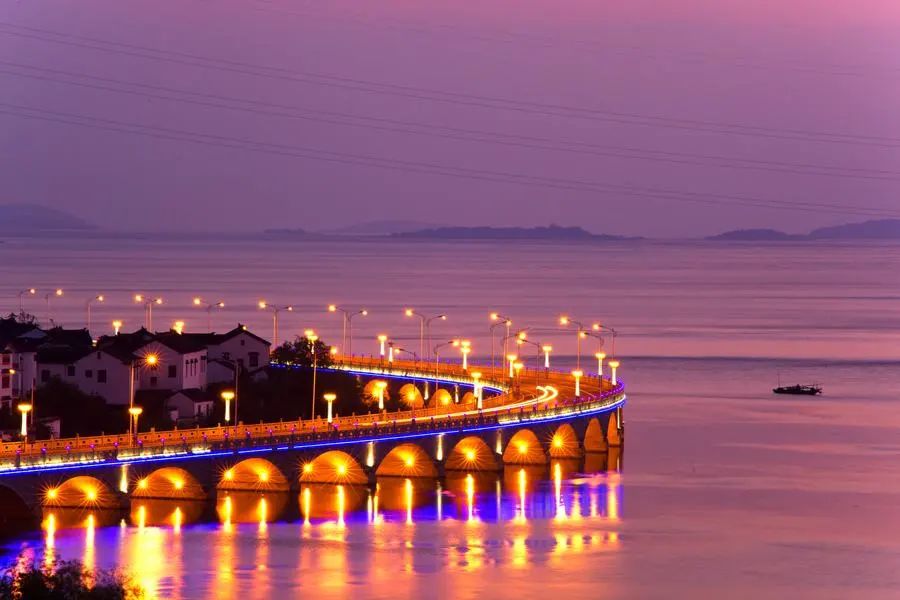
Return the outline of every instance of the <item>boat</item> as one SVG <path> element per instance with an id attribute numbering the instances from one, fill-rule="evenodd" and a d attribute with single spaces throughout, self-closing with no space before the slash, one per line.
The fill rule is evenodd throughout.
<path id="1" fill-rule="evenodd" d="M 786 386 L 780 386 L 773 389 L 774 394 L 807 395 L 817 395 L 822 393 L 822 388 L 818 385 L 804 385 L 796 384 L 798 385 Z"/>

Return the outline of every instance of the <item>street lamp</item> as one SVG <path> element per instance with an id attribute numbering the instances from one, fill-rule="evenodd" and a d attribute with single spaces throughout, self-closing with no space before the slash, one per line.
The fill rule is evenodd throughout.
<path id="1" fill-rule="evenodd" d="M 602 385 L 603 369 L 603 362 L 607 355 L 603 352 L 599 352 L 594 355 L 598 361 L 598 378 Z"/>
<path id="2" fill-rule="evenodd" d="M 141 294 L 136 294 L 134 297 L 134 302 L 143 304 L 145 309 L 145 327 L 148 331 L 152 331 L 152 310 L 154 305 L 160 305 L 164 302 L 161 297 L 153 298 L 154 299 L 146 298 Z"/>
<path id="3" fill-rule="evenodd" d="M 559 318 L 559 324 L 563 326 L 568 326 L 569 324 L 573 324 L 577 326 L 576 335 L 577 344 L 576 357 L 576 368 L 580 369 L 581 338 L 585 337 L 584 333 L 585 329 L 583 324 L 578 321 L 573 320 L 564 315 Z"/>
<path id="4" fill-rule="evenodd" d="M 611 370 L 611 382 L 614 386 L 617 385 L 617 370 L 620 365 L 620 361 L 616 360 L 612 360 L 608 363 Z"/>
<path id="5" fill-rule="evenodd" d="M 468 356 L 471 351 L 471 344 L 469 340 L 462 340 L 460 343 L 460 351 L 462 355 L 462 367 L 463 371 L 468 371 Z"/>
<path id="6" fill-rule="evenodd" d="M 352 356 L 352 318 L 358 315 L 368 316 L 368 309 L 362 309 L 354 311 L 350 311 L 334 304 L 328 305 L 328 312 L 340 312 L 342 315 L 342 346 L 347 350 L 346 354 Z"/>
<path id="7" fill-rule="evenodd" d="M 50 301 L 52 297 L 61 297 L 63 294 L 63 289 L 58 288 L 53 292 L 48 292 L 45 296 L 46 305 L 47 311 L 47 316 L 48 326 L 52 319 L 51 310 L 51 303 Z"/>
<path id="8" fill-rule="evenodd" d="M 132 359 L 130 364 L 129 387 L 129 409 L 134 408 L 135 388 L 136 366 L 137 359 Z M 144 365 L 155 368 L 159 363 L 159 357 L 155 354 L 148 354 L 142 358 Z"/>
<path id="9" fill-rule="evenodd" d="M 96 301 L 101 303 L 105 301 L 105 297 L 101 294 L 102 295 L 97 295 L 90 298 L 86 301 L 86 309 L 87 317 L 86 322 L 88 332 L 91 330 L 92 322 L 92 303 Z"/>
<path id="10" fill-rule="evenodd" d="M 112 321 L 112 326 L 114 330 L 115 335 L 119 335 L 119 333 L 123 325 L 123 321 L 119 320 L 116 320 Z"/>
<path id="11" fill-rule="evenodd" d="M 379 351 L 381 359 L 383 360 L 385 356 L 385 345 L 388 339 L 387 335 L 383 334 L 378 334 L 377 339 L 380 345 L 380 349 Z"/>
<path id="12" fill-rule="evenodd" d="M 482 376 L 482 372 L 472 372 L 471 375 L 474 381 L 474 387 L 473 391 L 476 399 L 476 409 L 480 411 L 483 407 L 483 389 L 480 380 Z"/>
<path id="13" fill-rule="evenodd" d="M 211 303 L 206 303 L 203 298 L 199 297 L 195 297 L 193 300 L 193 306 L 203 306 L 207 314 L 207 328 L 208 332 L 211 332 L 211 313 L 214 308 L 224 308 L 225 304 L 224 301 L 219 301 Z"/>
<path id="14" fill-rule="evenodd" d="M 306 329 L 304 334 L 310 345 L 310 352 L 312 357 L 313 367 L 312 392 L 311 405 L 311 419 L 315 419 L 316 377 L 317 379 L 317 353 L 316 342 L 319 338 L 312 329 Z"/>
<path id="15" fill-rule="evenodd" d="M 273 313 L 273 340 L 272 351 L 278 348 L 278 315 L 282 310 L 290 312 L 293 312 L 294 309 L 292 305 L 277 307 L 279 306 L 270 305 L 264 300 L 259 300 L 258 305 L 259 309 L 266 310 L 271 310 Z"/>
<path id="16" fill-rule="evenodd" d="M 494 329 L 499 326 L 506 326 L 506 333 L 507 339 L 510 334 L 510 329 L 513 321 L 510 318 L 496 312 L 490 313 L 490 319 L 497 322 L 490 326 L 491 342 L 491 366 L 493 371 L 495 367 L 494 338 Z M 506 341 L 504 340 L 503 353 L 505 357 L 507 350 Z"/>
<path id="17" fill-rule="evenodd" d="M 429 317 L 418 312 L 411 308 L 406 308 L 404 312 L 405 316 L 410 317 L 416 317 L 420 319 L 420 349 L 419 354 L 423 356 L 425 355 L 425 345 L 426 333 L 430 344 L 430 325 L 433 320 L 445 320 L 448 318 L 444 313 Z"/>
<path id="18" fill-rule="evenodd" d="M 612 342 L 611 355 L 615 357 L 615 345 L 617 334 L 618 333 L 616 329 L 603 325 L 599 323 L 592 323 L 592 330 L 596 332 L 601 332 L 605 331 L 610 333 L 612 337 Z M 602 338 L 600 338 L 602 344 Z"/>
<path id="19" fill-rule="evenodd" d="M 387 388 L 387 381 L 380 380 L 375 382 L 375 386 L 377 393 L 379 410 L 382 411 L 385 409 L 384 398 L 385 389 Z"/>
<path id="20" fill-rule="evenodd" d="M 138 417 L 142 414 L 143 410 L 140 406 L 131 406 L 128 411 L 130 416 L 129 423 L 130 434 L 131 444 L 133 446 L 136 437 L 138 433 Z"/>
<path id="21" fill-rule="evenodd" d="M 518 354 L 507 354 L 506 357 L 509 367 L 509 376 L 511 380 L 514 376 L 514 363 L 518 358 Z"/>
<path id="22" fill-rule="evenodd" d="M 18 292 L 19 310 L 20 314 L 24 312 L 24 303 L 23 298 L 25 295 L 29 295 L 33 296 L 36 295 L 37 291 L 35 288 L 29 288 Z"/>
<path id="23" fill-rule="evenodd" d="M 172 330 L 176 332 L 177 334 L 181 335 L 184 331 L 186 326 L 185 321 L 180 320 L 173 322 Z"/>
<path id="24" fill-rule="evenodd" d="M 29 403 L 20 403 L 17 407 L 21 415 L 21 427 L 20 434 L 23 440 L 27 440 L 27 436 L 28 432 L 27 427 L 27 417 L 28 413 L 33 409 L 33 405 Z"/>
<path id="25" fill-rule="evenodd" d="M 226 390 L 221 392 L 221 397 L 225 403 L 225 408 L 224 419 L 226 423 L 230 423 L 231 418 L 230 411 L 231 402 L 235 397 L 235 392 L 230 390 Z"/>
<path id="26" fill-rule="evenodd" d="M 545 369 L 549 370 L 550 366 L 550 354 L 553 349 L 551 345 L 543 345 L 541 348 L 544 354 L 544 365 Z"/>
<path id="27" fill-rule="evenodd" d="M 332 406 L 337 397 L 335 393 L 326 393 L 322 396 L 327 403 L 327 420 L 328 424 L 333 424 Z"/>
<path id="28" fill-rule="evenodd" d="M 580 385 L 580 381 L 583 375 L 584 374 L 582 370 L 577 369 L 572 371 L 572 375 L 575 380 L 575 394 L 576 398 L 580 398 L 581 394 Z"/>

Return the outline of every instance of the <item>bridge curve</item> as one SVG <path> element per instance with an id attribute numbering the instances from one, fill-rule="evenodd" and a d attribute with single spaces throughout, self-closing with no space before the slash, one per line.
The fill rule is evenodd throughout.
<path id="1" fill-rule="evenodd" d="M 191 496 L 198 497 L 196 490 L 267 489 L 277 491 L 292 489 L 303 482 L 359 483 L 377 476 L 409 476 L 417 472 L 428 478 L 455 470 L 496 470 L 506 464 L 544 464 L 551 459 L 580 457 L 584 452 L 601 452 L 623 444 L 622 409 L 626 400 L 624 382 L 585 376 L 577 383 L 571 374 L 556 371 L 523 369 L 512 379 L 500 369 L 440 365 L 409 361 L 387 363 L 378 359 L 356 358 L 336 363 L 332 368 L 361 378 L 394 379 L 417 388 L 421 385 L 446 390 L 430 407 L 335 418 L 332 423 L 317 419 L 152 432 L 135 436 L 97 436 L 0 445 L 0 488 L 10 488 L 31 507 L 47 503 L 47 491 L 73 477 L 87 475 L 120 494 L 122 502 L 148 495 L 140 486 L 149 481 L 170 482 L 162 496 L 176 496 L 182 492 L 180 480 L 190 482 Z M 252 463 L 256 465 L 249 476 L 235 468 Z M 460 401 L 447 403 L 451 388 Z M 318 464 L 329 473 L 312 475 Z M 166 468 L 167 478 L 153 474 Z M 265 476 L 258 465 L 266 461 Z M 468 394 L 471 404 L 461 402 Z M 236 485 L 243 481 L 249 488 Z"/>

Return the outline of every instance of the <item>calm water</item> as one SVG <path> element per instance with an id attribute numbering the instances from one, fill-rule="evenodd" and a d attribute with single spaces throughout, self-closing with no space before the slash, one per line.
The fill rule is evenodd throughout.
<path id="1" fill-rule="evenodd" d="M 314 326 L 326 340 L 340 337 L 340 321 L 323 310 L 329 301 L 369 307 L 372 315 L 355 323 L 355 351 L 373 352 L 377 332 L 417 345 L 417 327 L 398 310 L 405 305 L 451 315 L 433 337 L 466 334 L 482 357 L 490 352 L 486 312 L 499 309 L 524 326 L 553 328 L 557 314 L 607 323 L 622 331 L 616 346 L 630 390 L 621 471 L 597 461 L 522 476 L 514 469 L 499 476 L 420 484 L 408 492 L 403 481 L 383 483 L 377 516 L 372 515 L 372 490 L 313 489 L 306 512 L 302 497 L 233 499 L 228 520 L 221 497 L 215 506 L 150 505 L 106 526 L 104 515 L 56 515 L 52 536 L 40 531 L 6 543 L 4 553 L 62 556 L 127 569 L 161 597 L 444 597 L 527 597 L 556 593 L 573 597 L 900 598 L 900 409 L 900 245 L 789 245 L 761 246 L 652 243 L 614 246 L 356 243 L 45 241 L 12 240 L 0 246 L 1 301 L 14 310 L 16 289 L 61 286 L 67 294 L 51 305 L 54 318 L 69 326 L 84 323 L 84 299 L 102 291 L 111 301 L 94 309 L 94 322 L 105 327 L 115 317 L 137 327 L 143 311 L 127 302 L 134 292 L 162 295 L 167 303 L 153 313 L 157 328 L 181 318 L 192 328 L 205 328 L 205 314 L 189 306 L 194 294 L 229 304 L 213 320 L 219 330 L 240 320 L 270 336 L 272 317 L 253 309 L 259 297 L 301 308 L 282 319 L 282 337 Z M 827 393 L 817 400 L 774 397 L 770 391 L 780 375 L 784 382 L 820 382 Z M 572 364 L 574 335 L 545 330 L 533 338 L 554 345 L 556 365 Z M 42 297 L 27 304 L 42 319 L 47 311 Z"/>

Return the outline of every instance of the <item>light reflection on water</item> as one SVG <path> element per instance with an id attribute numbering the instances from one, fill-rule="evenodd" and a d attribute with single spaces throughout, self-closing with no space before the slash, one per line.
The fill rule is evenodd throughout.
<path id="1" fill-rule="evenodd" d="M 516 570 L 528 566 L 535 553 L 558 558 L 598 545 L 615 545 L 619 535 L 613 528 L 622 513 L 622 482 L 616 471 L 583 476 L 583 462 L 562 459 L 547 466 L 508 467 L 500 473 L 450 473 L 443 479 L 380 478 L 374 486 L 354 485 L 302 484 L 299 493 L 220 492 L 213 502 L 136 499 L 125 516 L 112 511 L 57 509 L 44 513 L 41 540 L 26 544 L 30 554 L 49 565 L 56 559 L 79 558 L 89 567 L 119 566 L 133 577 L 153 597 L 218 597 L 222 590 L 246 589 L 251 597 L 269 597 L 276 585 L 310 585 L 301 581 L 285 582 L 289 574 L 320 572 L 344 574 L 359 567 L 353 560 L 363 539 L 372 549 L 395 557 L 395 566 L 410 574 L 424 568 L 437 557 L 446 569 L 474 572 L 500 562 Z M 317 581 L 315 589 L 337 593 L 348 584 L 346 576 Z M 534 522 L 548 525 L 547 539 L 535 539 L 531 533 Z M 384 578 L 385 573 L 372 571 L 362 577 Z"/>

